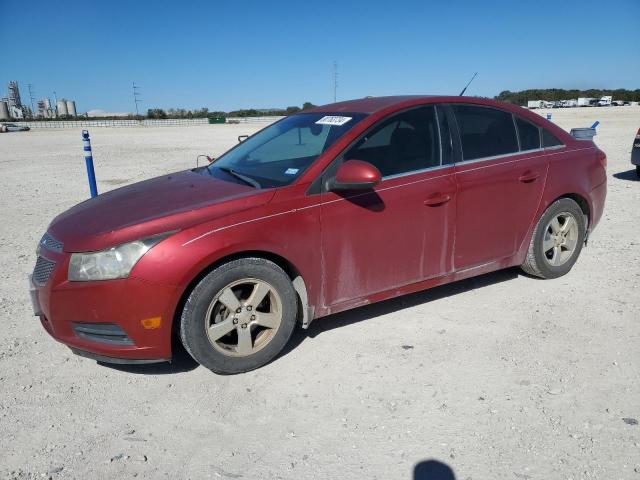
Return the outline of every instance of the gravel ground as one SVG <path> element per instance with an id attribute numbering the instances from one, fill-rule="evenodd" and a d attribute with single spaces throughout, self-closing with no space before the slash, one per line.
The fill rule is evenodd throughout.
<path id="1" fill-rule="evenodd" d="M 632 140 L 640 124 L 640 107 L 554 110 L 553 118 L 561 127 L 586 126 L 600 119 L 597 141 L 609 158 L 609 192 L 604 217 L 571 274 L 548 282 L 527 277 L 514 268 L 317 320 L 308 332 L 298 332 L 285 355 L 255 372 L 231 377 L 216 376 L 181 353 L 173 364 L 112 368 L 78 357 L 50 338 L 31 314 L 26 279 L 35 261 L 34 247 L 53 216 L 88 196 L 79 130 L 35 131 L 0 135 L 1 194 L 0 285 L 0 478 L 248 478 L 330 478 L 409 479 L 431 470 L 434 459 L 452 468 L 456 479 L 640 479 L 640 299 L 640 187 L 629 162 Z M 221 154 L 242 133 L 251 133 L 257 127 L 229 126 L 93 129 L 91 133 L 100 191 L 194 165 L 198 153 Z"/>

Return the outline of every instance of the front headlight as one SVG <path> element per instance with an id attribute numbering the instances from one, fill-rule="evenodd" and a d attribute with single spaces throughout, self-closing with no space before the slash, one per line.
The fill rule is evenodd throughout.
<path id="1" fill-rule="evenodd" d="M 82 253 L 72 253 L 68 271 L 68 280 L 73 281 L 87 281 L 126 278 L 140 258 L 150 249 L 173 232 L 169 232 L 116 246 L 103 251 Z"/>

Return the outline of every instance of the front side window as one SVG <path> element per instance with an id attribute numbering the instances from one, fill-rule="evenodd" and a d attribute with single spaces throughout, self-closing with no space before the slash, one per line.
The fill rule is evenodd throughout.
<path id="1" fill-rule="evenodd" d="M 467 161 L 482 158 L 514 153 L 519 151 L 517 138 L 513 119 L 511 114 L 497 109 L 485 107 L 465 105 L 454 105 L 453 108 L 460 133 L 462 148 L 463 160 Z"/>
<path id="2" fill-rule="evenodd" d="M 440 149 L 437 120 L 434 106 L 424 106 L 405 111 L 383 121 L 357 141 L 355 145 L 348 150 L 344 156 L 344 160 L 357 159 L 371 163 L 379 169 L 383 177 L 396 175 L 424 169 L 440 165 Z"/>
<path id="3" fill-rule="evenodd" d="M 297 178 L 325 151 L 338 139 L 367 115 L 360 113 L 300 113 L 286 118 L 268 127 L 249 138 L 225 154 L 208 167 L 210 173 L 218 177 L 240 182 L 244 181 L 260 188 L 278 187 L 290 184 Z"/>
<path id="4" fill-rule="evenodd" d="M 532 150 L 540 148 L 540 129 L 535 125 L 520 118 L 516 117 L 516 124 L 518 129 L 518 133 L 520 141 L 520 147 L 522 151 Z"/>

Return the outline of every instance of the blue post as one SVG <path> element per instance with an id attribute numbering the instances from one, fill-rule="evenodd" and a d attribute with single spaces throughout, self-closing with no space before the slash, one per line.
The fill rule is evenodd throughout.
<path id="1" fill-rule="evenodd" d="M 552 118 L 552 114 L 551 113 L 547 113 L 546 115 L 546 119 L 550 121 L 551 121 Z"/>
<path id="2" fill-rule="evenodd" d="M 592 129 L 596 129 L 596 128 L 599 124 L 601 122 L 597 121 L 591 126 Z"/>
<path id="3" fill-rule="evenodd" d="M 95 197 L 98 195 L 92 153 L 89 135 L 89 131 L 83 129 L 82 133 L 83 147 L 88 178 L 91 197 Z"/>

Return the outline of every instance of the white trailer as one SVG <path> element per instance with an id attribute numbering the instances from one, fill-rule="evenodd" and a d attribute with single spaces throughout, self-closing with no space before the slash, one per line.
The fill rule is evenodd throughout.
<path id="1" fill-rule="evenodd" d="M 577 100 L 577 104 L 579 107 L 583 107 L 592 106 L 593 104 L 597 99 L 588 97 L 579 97 Z"/>
<path id="2" fill-rule="evenodd" d="M 540 100 L 533 100 L 527 102 L 527 108 L 531 109 L 544 108 L 544 101 Z"/>

